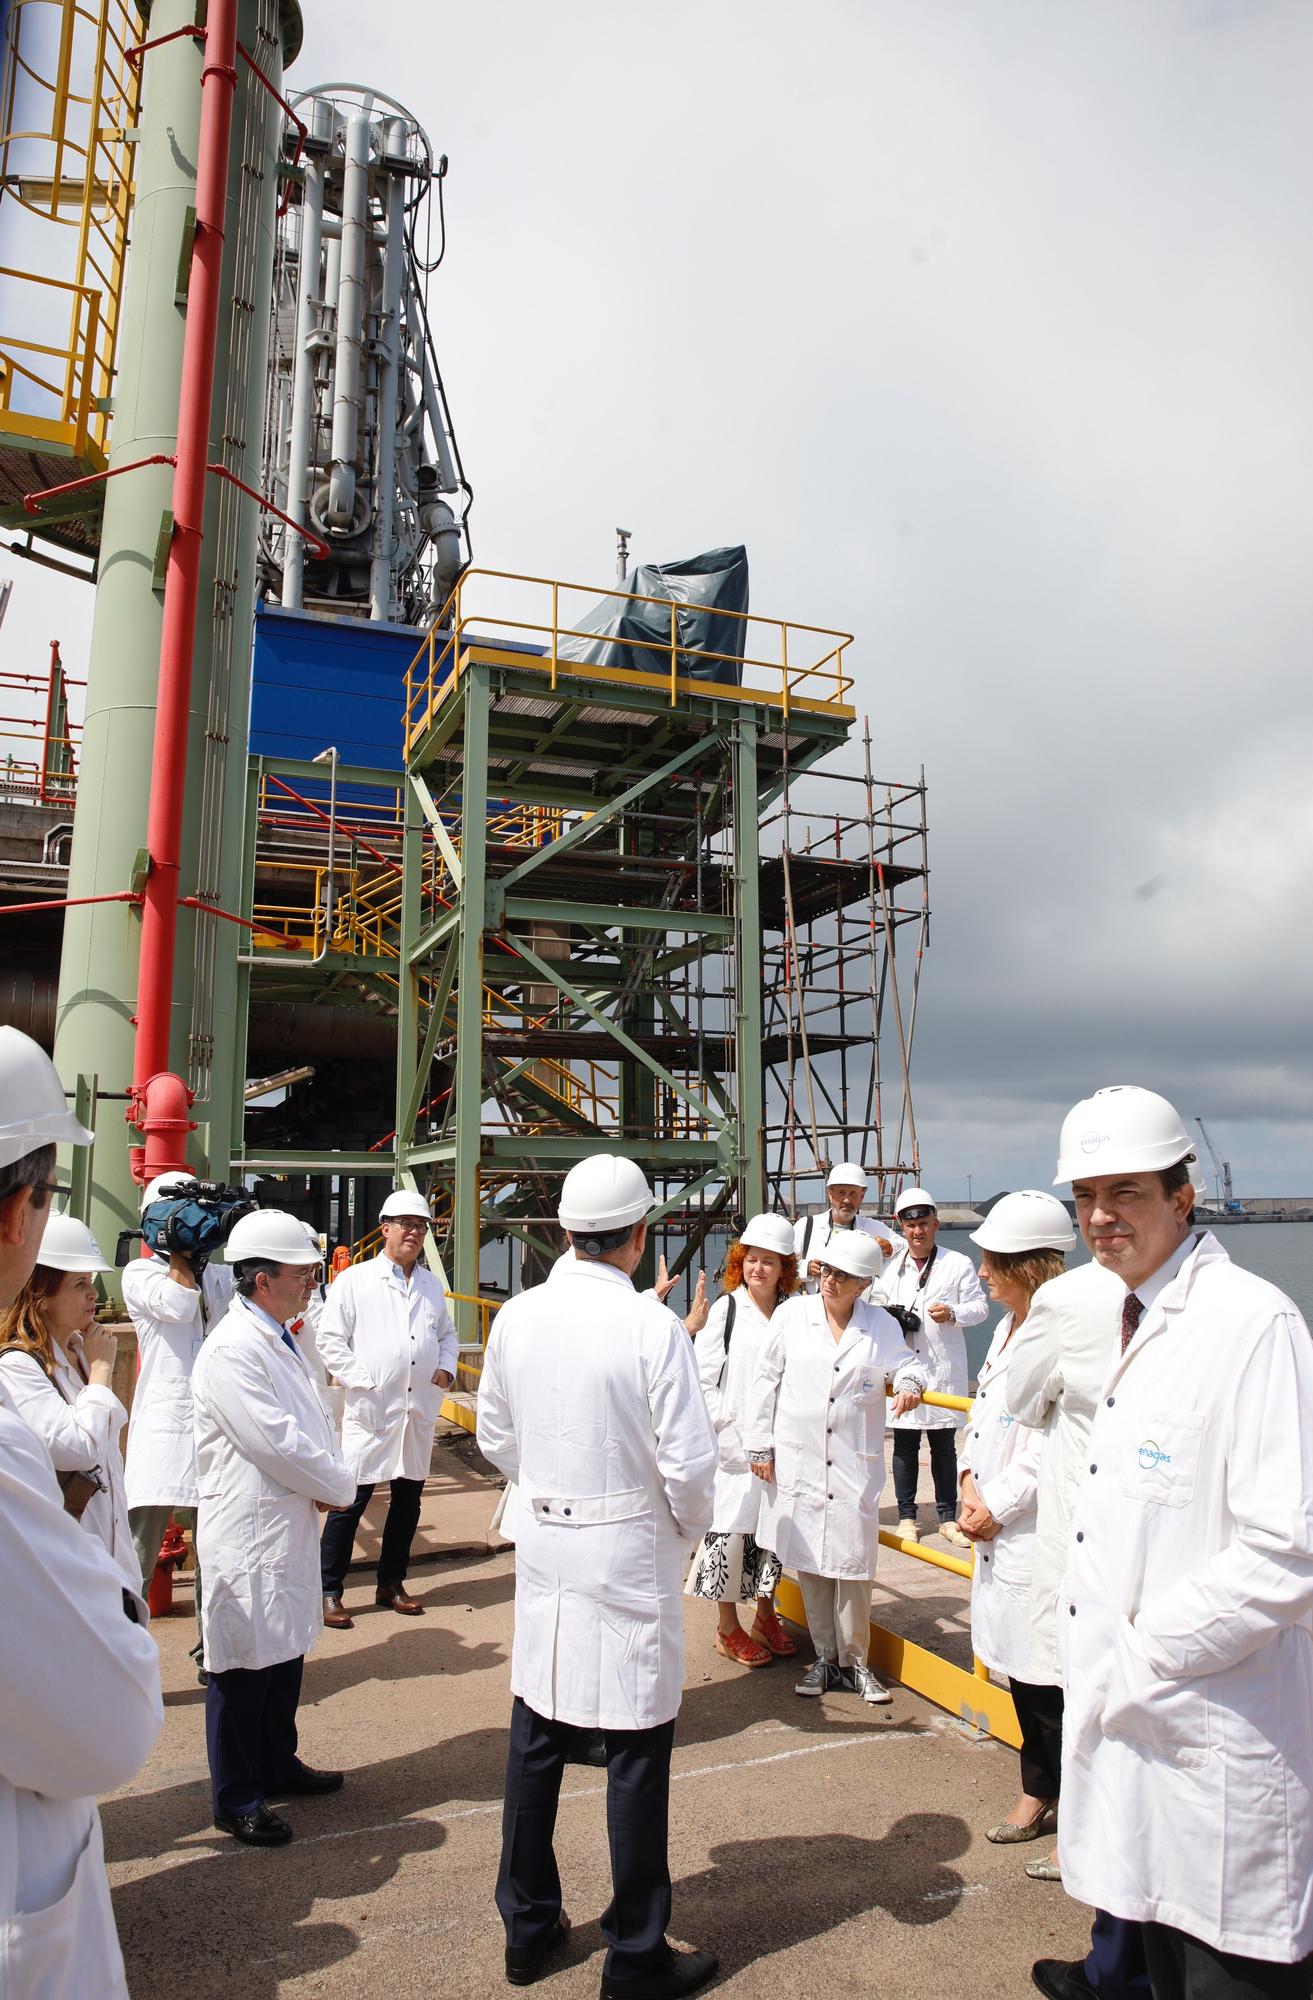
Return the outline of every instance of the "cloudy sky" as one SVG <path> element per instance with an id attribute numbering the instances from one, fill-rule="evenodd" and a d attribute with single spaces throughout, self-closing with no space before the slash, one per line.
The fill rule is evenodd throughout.
<path id="1" fill-rule="evenodd" d="M 351 77 L 400 95 L 448 155 L 449 254 L 433 290 L 440 357 L 476 502 L 477 556 L 494 566 L 587 579 L 610 576 L 617 520 L 652 560 L 741 539 L 751 554 L 754 609 L 854 631 L 857 699 L 872 715 L 880 773 L 929 780 L 934 916 L 914 1068 L 926 1177 L 946 1193 L 1048 1181 L 1061 1112 L 1103 1081 L 1144 1081 L 1207 1119 L 1244 1192 L 1313 1193 L 1313 1085 L 1306 1054 L 1313 982 L 1308 529 L 1313 507 L 1309 228 L 1313 12 L 1299 0 L 718 0 L 371 8 L 365 51 L 358 4 L 311 0 L 294 85 Z M 90 598 L 23 576 L 4 637 L 44 641 L 57 618 L 70 660 L 86 642 Z"/>

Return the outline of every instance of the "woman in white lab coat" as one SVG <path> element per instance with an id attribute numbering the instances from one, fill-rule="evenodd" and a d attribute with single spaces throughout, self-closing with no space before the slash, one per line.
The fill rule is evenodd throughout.
<path id="1" fill-rule="evenodd" d="M 722 1291 L 695 1342 L 699 1376 L 717 1436 L 720 1459 L 716 1480 L 713 1526 L 698 1544 L 685 1592 L 718 1604 L 717 1653 L 750 1669 L 769 1665 L 773 1656 L 792 1657 L 797 1648 L 773 1608 L 773 1596 L 781 1574 L 779 1559 L 756 1535 L 765 1488 L 753 1475 L 743 1446 L 741 1423 L 760 1356 L 768 1341 L 773 1313 L 798 1287 L 798 1266 L 793 1251 L 793 1227 L 785 1217 L 765 1213 L 752 1218 L 727 1253 Z M 756 1613 L 751 1635 L 742 1629 L 738 1604 L 755 1603 Z"/>
<path id="2" fill-rule="evenodd" d="M 879 1270 L 881 1252 L 870 1240 L 853 1232 L 835 1232 L 825 1245 L 818 1296 L 788 1301 L 776 1312 L 745 1409 L 744 1438 L 753 1472 L 765 1485 L 758 1536 L 798 1578 L 817 1658 L 794 1690 L 804 1696 L 820 1696 L 830 1687 L 858 1693 L 869 1702 L 887 1702 L 891 1697 L 867 1664 L 870 1599 L 878 1548 L 878 1506 L 885 1475 L 884 1447 L 886 1382 L 893 1383 L 895 1416 L 916 1406 L 925 1387 L 926 1367 L 915 1359 L 890 1315 L 860 1298 Z"/>
<path id="3" fill-rule="evenodd" d="M 972 1637 L 975 1654 L 995 1673 L 1008 1676 L 1021 1729 L 1021 1795 L 1008 1818 L 987 1831 L 987 1839 L 1002 1844 L 1030 1841 L 1053 1829 L 1060 1780 L 1062 1693 L 1058 1686 L 1032 1684 L 1030 1669 L 1030 1601 L 1043 1435 L 1018 1423 L 1008 1406 L 1007 1385 L 1010 1345 L 1040 1285 L 1059 1275 L 1076 1234 L 1064 1206 L 1048 1193 L 1026 1189 L 999 1200 L 971 1239 L 982 1248 L 980 1276 L 992 1299 L 1006 1308 L 982 1368 L 959 1459 L 960 1527 L 976 1548 L 972 1585 Z"/>
<path id="4" fill-rule="evenodd" d="M 91 1232 L 73 1217 L 56 1215 L 49 1220 L 33 1274 L 0 1323 L 0 1399 L 30 1426 L 48 1450 L 70 1512 L 75 1512 L 83 1528 L 102 1542 L 117 1564 L 128 1589 L 140 1595 L 143 1581 L 131 1538 L 119 1437 L 129 1415 L 111 1389 L 117 1339 L 96 1322 L 95 1274 L 109 1269 Z"/>

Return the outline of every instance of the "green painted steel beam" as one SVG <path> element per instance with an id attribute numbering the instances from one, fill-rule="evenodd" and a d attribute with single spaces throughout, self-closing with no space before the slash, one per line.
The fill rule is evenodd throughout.
<path id="1" fill-rule="evenodd" d="M 761 1212 L 765 1202 L 764 1113 L 762 982 L 762 943 L 759 897 L 759 822 L 756 810 L 733 814 L 733 855 L 734 871 L 737 1086 L 736 1132 L 742 1207 L 749 1216 Z M 758 782 L 757 731 L 751 719 L 738 722 L 734 747 L 734 776 L 736 800 L 756 799 Z"/>
<path id="2" fill-rule="evenodd" d="M 700 1170 L 722 1159 L 722 1149 L 716 1140 L 644 1138 L 638 1135 L 536 1133 L 531 1136 L 511 1131 L 482 1133 L 482 1159 L 521 1164 L 530 1153 L 535 1161 L 572 1162 L 594 1153 L 617 1154 L 662 1168 Z M 428 1165 L 455 1167 L 457 1145 L 449 1139 L 413 1147 L 408 1154 L 409 1166 Z"/>
<path id="3" fill-rule="evenodd" d="M 500 880 L 503 892 L 513 884 L 522 881 L 548 858 L 555 861 L 594 835 L 654 787 L 681 770 L 703 751 L 702 743 L 698 742 L 686 747 L 649 772 L 599 809 L 588 820 L 580 822 L 557 839 L 532 852 L 525 860 Z"/>
<path id="4" fill-rule="evenodd" d="M 402 787 L 402 775 L 397 771 L 374 767 L 358 766 L 342 761 L 337 766 L 338 788 L 349 785 L 398 792 Z M 250 759 L 251 765 L 267 774 L 286 778 L 295 777 L 322 786 L 326 784 L 323 766 L 306 760 L 280 757 L 265 754 Z"/>
<path id="5" fill-rule="evenodd" d="M 465 762 L 462 789 L 462 890 L 455 912 L 456 989 L 456 1052 L 453 1079 L 456 1134 L 453 1263 L 456 1291 L 472 1295 L 478 1292 L 481 1243 L 479 1223 L 479 1172 L 481 1153 L 481 1109 L 483 1100 L 482 1015 L 483 912 L 487 857 L 486 836 L 487 795 L 488 705 L 486 676 L 473 668 L 462 676 Z M 459 1309 L 468 1318 L 476 1309 L 465 1305 Z"/>

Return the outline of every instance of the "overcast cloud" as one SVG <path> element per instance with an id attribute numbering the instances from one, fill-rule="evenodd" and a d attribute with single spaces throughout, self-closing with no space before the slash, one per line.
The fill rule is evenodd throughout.
<path id="1" fill-rule="evenodd" d="M 635 554 L 656 560 L 739 539 L 749 546 L 754 609 L 854 631 L 858 701 L 872 713 L 880 773 L 930 782 L 933 923 L 914 1065 L 925 1174 L 944 1193 L 1048 1181 L 1061 1112 L 1099 1082 L 1144 1081 L 1207 1118 L 1244 1192 L 1313 1193 L 1313 1092 L 1305 1051 L 1313 979 L 1308 530 L 1313 511 L 1309 205 L 1313 10 L 1272 0 L 947 0 L 589 4 L 374 8 L 312 0 L 294 86 L 350 77 L 401 96 L 448 155 L 449 254 L 432 290 L 439 352 L 476 503 L 476 554 L 487 565 L 588 580 L 610 577 L 617 520 L 635 529 Z M 69 662 L 83 657 L 91 601 L 20 571 L 5 638 L 41 647 L 57 617 Z"/>

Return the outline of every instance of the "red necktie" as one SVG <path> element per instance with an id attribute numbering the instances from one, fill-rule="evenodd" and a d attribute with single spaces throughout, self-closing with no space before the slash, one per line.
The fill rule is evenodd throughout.
<path id="1" fill-rule="evenodd" d="M 1121 1320 L 1120 1353 L 1124 1355 L 1137 1329 L 1144 1310 L 1144 1304 L 1135 1292 L 1130 1291 L 1123 1304 Z"/>

